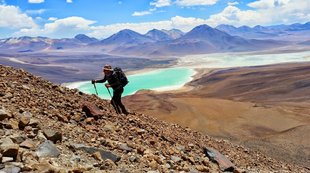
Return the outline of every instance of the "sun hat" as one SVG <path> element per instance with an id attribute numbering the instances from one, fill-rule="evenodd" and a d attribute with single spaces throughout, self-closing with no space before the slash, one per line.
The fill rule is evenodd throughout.
<path id="1" fill-rule="evenodd" d="M 103 69 L 104 70 L 109 71 L 113 71 L 112 67 L 110 66 L 112 65 L 105 65 Z"/>

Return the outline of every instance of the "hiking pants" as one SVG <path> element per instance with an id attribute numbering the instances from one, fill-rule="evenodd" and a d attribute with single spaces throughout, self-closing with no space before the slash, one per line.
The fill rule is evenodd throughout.
<path id="1" fill-rule="evenodd" d="M 122 103 L 121 100 L 121 96 L 124 90 L 124 89 L 125 88 L 121 87 L 115 90 L 113 90 L 113 96 L 111 102 L 111 103 L 118 114 L 122 113 L 127 114 L 128 114 L 128 113 L 125 107 Z"/>

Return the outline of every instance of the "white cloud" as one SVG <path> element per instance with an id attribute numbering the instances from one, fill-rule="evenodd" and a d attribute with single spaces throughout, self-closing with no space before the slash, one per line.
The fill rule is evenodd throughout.
<path id="1" fill-rule="evenodd" d="M 105 38 L 123 29 L 130 29 L 143 34 L 152 29 L 165 29 L 167 30 L 175 28 L 186 32 L 198 25 L 207 24 L 214 27 L 220 24 L 229 24 L 237 26 L 246 25 L 250 26 L 261 25 L 288 24 L 297 22 L 302 23 L 310 21 L 310 1 L 300 0 L 273 0 L 273 6 L 262 6 L 249 10 L 242 10 L 233 5 L 229 5 L 219 13 L 212 15 L 207 19 L 196 18 L 192 17 L 186 17 L 176 16 L 166 20 L 154 22 L 132 23 L 121 23 L 106 25 L 96 26 L 94 21 L 85 19 L 81 17 L 69 17 L 62 19 L 52 18 L 54 17 L 49 18 L 49 22 L 42 27 L 38 27 L 33 21 L 31 17 L 21 13 L 17 7 L 10 6 L 21 19 L 18 23 L 14 20 L 14 16 L 10 13 L 4 15 L 0 7 L 0 16 L 8 16 L 6 18 L 11 20 L 4 20 L 8 23 L 4 24 L 3 20 L 0 20 L 0 27 L 17 25 L 22 25 L 21 30 L 14 35 L 18 36 L 25 35 L 34 36 L 43 35 L 41 36 L 56 37 L 71 37 L 77 34 L 82 33 L 98 38 Z M 156 11 L 156 7 L 145 12 L 152 12 Z M 136 16 L 140 15 L 138 11 L 135 15 Z M 25 26 L 26 22 L 29 24 Z"/>
<path id="2" fill-rule="evenodd" d="M 26 28 L 36 27 L 37 26 L 31 17 L 24 13 L 22 13 L 18 7 L 7 5 L 9 6 L 4 5 L 0 5 L 0 14 L 1 18 L 0 23 L 0 28 L 9 28 L 13 29 Z"/>
<path id="3" fill-rule="evenodd" d="M 156 7 L 161 7 L 170 6 L 171 4 L 171 0 L 156 0 L 152 2 L 149 4 Z"/>
<path id="4" fill-rule="evenodd" d="M 151 14 L 155 11 L 156 11 L 156 8 L 152 8 L 146 11 L 142 11 L 138 12 L 140 11 L 136 11 L 131 15 L 134 16 L 143 16 Z"/>
<path id="5" fill-rule="evenodd" d="M 180 6 L 199 6 L 212 5 L 216 4 L 218 0 L 177 0 L 175 3 Z"/>
<path id="6" fill-rule="evenodd" d="M 43 3 L 45 1 L 43 0 L 28 0 L 29 3 Z"/>
<path id="7" fill-rule="evenodd" d="M 251 3 L 248 4 L 249 7 L 256 8 L 264 9 L 265 8 L 270 8 L 274 7 L 274 1 L 272 0 L 258 0 L 260 1 L 255 1 Z"/>
<path id="8" fill-rule="evenodd" d="M 67 3 L 73 3 L 73 1 L 71 0 L 66 0 Z"/>
<path id="9" fill-rule="evenodd" d="M 25 12 L 30 15 L 42 14 L 47 10 L 45 9 L 40 9 L 38 10 L 26 10 Z"/>
<path id="10" fill-rule="evenodd" d="M 91 30 L 90 24 L 91 25 L 95 23 L 95 21 L 88 20 L 81 17 L 77 17 L 73 16 L 74 17 L 70 17 L 62 19 L 57 19 L 50 23 L 45 24 L 43 28 L 35 27 L 28 29 L 22 29 L 14 34 L 16 36 L 21 36 L 26 35 L 31 36 L 35 36 L 42 35 L 40 36 L 59 37 L 69 37 L 68 33 L 70 33 L 72 37 L 73 36 L 80 33 L 90 32 Z"/>
<path id="11" fill-rule="evenodd" d="M 272 8 L 275 7 L 287 5 L 292 0 L 257 0 L 259 1 L 255 1 L 248 4 L 249 7 L 260 9 Z"/>
<path id="12" fill-rule="evenodd" d="M 221 24 L 231 24 L 236 26 L 245 25 L 253 26 L 258 25 L 264 25 L 285 24 L 289 24 L 298 22 L 301 23 L 310 21 L 310 1 L 300 0 L 259 0 L 247 5 L 256 9 L 252 10 L 242 10 L 234 6 L 230 6 L 226 7 L 223 11 L 217 14 L 211 15 L 207 22 L 213 26 Z"/>
<path id="13" fill-rule="evenodd" d="M 240 3 L 236 1 L 234 2 L 228 2 L 227 5 L 230 6 L 234 6 L 239 4 Z"/>
<path id="14" fill-rule="evenodd" d="M 139 11 L 141 12 L 136 11 L 131 15 L 134 16 L 143 16 L 151 14 L 151 12 L 149 11 Z"/>
<path id="15" fill-rule="evenodd" d="M 49 17 L 48 20 L 51 21 L 55 21 L 59 18 L 53 17 Z"/>

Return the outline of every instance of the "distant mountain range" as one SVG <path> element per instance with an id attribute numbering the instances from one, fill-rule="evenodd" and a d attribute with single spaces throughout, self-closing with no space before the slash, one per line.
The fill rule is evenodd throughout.
<path id="1" fill-rule="evenodd" d="M 239 36 L 247 38 L 263 39 L 270 38 L 282 40 L 292 40 L 292 36 L 301 36 L 297 34 L 301 34 L 305 36 L 305 33 L 310 34 L 310 22 L 303 24 L 295 23 L 297 24 L 287 25 L 263 26 L 258 25 L 252 28 L 247 26 L 236 27 L 231 25 L 220 25 L 215 28 L 219 30 L 220 30 L 234 36 Z M 298 37 L 297 40 L 301 38 L 299 37 Z"/>
<path id="2" fill-rule="evenodd" d="M 25 37 L 0 39 L 0 51 L 15 53 L 36 52 L 63 50 L 72 51 L 82 49 L 96 49 L 106 53 L 122 55 L 141 56 L 169 56 L 218 52 L 250 51 L 268 49 L 292 44 L 309 45 L 310 35 L 310 22 L 303 24 L 281 25 L 263 27 L 261 26 L 250 27 L 246 26 L 236 27 L 229 25 L 220 25 L 215 28 L 205 25 L 201 25 L 194 28 L 190 31 L 186 33 L 176 29 L 170 30 L 159 30 L 155 29 L 151 30 L 144 35 L 128 29 L 120 31 L 105 39 L 101 40 L 89 37 L 83 34 L 79 34 L 73 38 L 55 39 L 44 37 Z"/>

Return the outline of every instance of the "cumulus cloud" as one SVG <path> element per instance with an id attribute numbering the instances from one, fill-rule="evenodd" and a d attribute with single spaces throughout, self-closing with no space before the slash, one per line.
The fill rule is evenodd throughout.
<path id="1" fill-rule="evenodd" d="M 37 26 L 31 17 L 24 13 L 22 13 L 18 7 L 8 5 L 0 5 L 0 14 L 1 18 L 0 23 L 0 28 L 9 28 L 14 29 L 27 28 L 36 27 Z"/>
<path id="2" fill-rule="evenodd" d="M 177 0 L 175 3 L 180 6 L 199 6 L 212 5 L 216 4 L 218 0 Z"/>
<path id="3" fill-rule="evenodd" d="M 45 1 L 43 0 L 28 0 L 29 3 L 43 3 Z"/>
<path id="4" fill-rule="evenodd" d="M 146 11 L 136 11 L 131 15 L 134 16 L 143 16 L 151 14 L 155 11 L 156 11 L 156 8 L 151 8 L 153 9 L 150 9 Z"/>
<path id="5" fill-rule="evenodd" d="M 161 7 L 170 6 L 171 4 L 171 0 L 156 0 L 152 2 L 149 4 L 156 7 Z"/>
<path id="6" fill-rule="evenodd" d="M 239 4 L 239 2 L 235 1 L 237 2 L 228 2 L 227 5 L 230 6 L 234 6 Z"/>
<path id="7" fill-rule="evenodd" d="M 73 1 L 71 0 L 66 0 L 67 3 L 73 3 Z"/>
<path id="8" fill-rule="evenodd" d="M 54 37 L 67 37 L 69 32 L 72 36 L 81 33 L 89 32 L 91 29 L 91 25 L 95 23 L 95 21 L 85 19 L 81 17 L 77 17 L 73 16 L 74 17 L 70 17 L 61 19 L 57 19 L 50 23 L 45 24 L 43 28 L 35 27 L 28 29 L 22 29 L 14 34 L 16 36 L 28 35 L 31 36 L 38 36 L 38 35 Z"/>
<path id="9" fill-rule="evenodd" d="M 291 2 L 289 1 L 291 0 L 257 0 L 259 1 L 255 1 L 248 4 L 249 7 L 260 9 L 272 8 L 274 7 L 286 5 Z"/>
<path id="10" fill-rule="evenodd" d="M 95 25 L 96 22 L 91 20 L 85 19 L 81 17 L 70 17 L 59 19 L 51 17 L 44 26 L 40 27 L 33 22 L 32 18 L 21 12 L 17 7 L 0 5 L 0 16 L 5 16 L 4 20 L 0 20 L 0 27 L 10 27 L 23 28 L 18 32 L 14 34 L 18 36 L 24 35 L 35 36 L 39 35 L 53 37 L 71 37 L 77 34 L 82 33 L 98 38 L 105 38 L 123 29 L 130 29 L 143 34 L 152 29 L 165 29 L 167 30 L 175 28 L 186 32 L 198 25 L 207 24 L 214 27 L 220 24 L 229 24 L 237 26 L 246 25 L 250 26 L 261 25 L 288 24 L 297 22 L 302 23 L 310 21 L 310 1 L 298 0 L 271 0 L 273 5 L 259 5 L 251 3 L 246 5 L 252 6 L 252 9 L 244 10 L 240 9 L 233 4 L 229 4 L 220 12 L 211 16 L 206 19 L 191 17 L 186 17 L 176 16 L 166 20 L 154 22 L 130 23 L 121 23 L 106 25 Z M 147 15 L 140 12 L 136 12 L 135 16 Z M 155 11 L 156 8 L 146 11 L 146 13 Z M 265 0 L 254 1 L 264 4 Z"/>
<path id="11" fill-rule="evenodd" d="M 221 24 L 231 24 L 236 26 L 245 25 L 253 26 L 258 25 L 288 24 L 299 22 L 301 23 L 310 21 L 310 1 L 298 0 L 259 0 L 254 2 L 247 4 L 249 6 L 256 9 L 250 10 L 242 10 L 234 6 L 228 6 L 221 12 L 217 14 L 211 15 L 209 19 L 207 20 L 209 24 L 215 26 Z"/>

